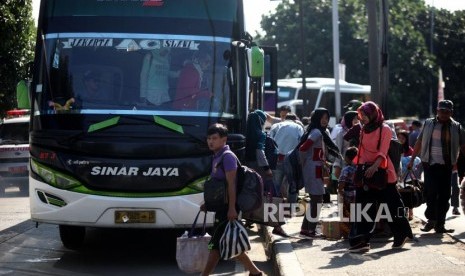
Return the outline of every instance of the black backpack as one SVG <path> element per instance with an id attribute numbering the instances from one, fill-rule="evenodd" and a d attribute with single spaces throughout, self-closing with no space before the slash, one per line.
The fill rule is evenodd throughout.
<path id="1" fill-rule="evenodd" d="M 236 176 L 237 190 L 236 204 L 242 212 L 249 212 L 258 209 L 263 203 L 264 186 L 262 178 L 259 173 L 252 169 L 246 166 L 241 164 L 236 156 L 237 166 L 237 172 Z M 224 154 L 233 152 L 228 150 L 223 153 L 221 161 L 219 162 L 217 166 L 222 165 Z"/>
<path id="2" fill-rule="evenodd" d="M 283 163 L 284 176 L 285 175 L 289 185 L 289 193 L 298 193 L 298 191 L 304 187 L 303 176 L 302 170 L 300 162 L 300 156 L 299 149 L 302 144 L 308 139 L 309 132 L 305 132 L 297 146 L 292 150 L 286 154 Z"/>
<path id="3" fill-rule="evenodd" d="M 302 171 L 299 158 L 299 147 L 297 147 L 285 155 L 283 166 L 284 173 L 286 177 L 287 181 L 289 185 L 289 193 L 298 193 L 298 191 L 304 187 L 303 180 Z"/>
<path id="4" fill-rule="evenodd" d="M 390 143 L 390 145 L 388 151 L 388 156 L 394 166 L 396 174 L 400 171 L 401 162 L 402 150 L 402 145 L 399 140 L 391 138 Z M 381 140 L 382 125 L 380 128 L 378 146 L 377 144 L 377 148 L 379 151 Z"/>
<path id="5" fill-rule="evenodd" d="M 278 157 L 278 147 L 274 139 L 267 134 L 266 136 L 264 152 L 270 168 L 271 170 L 275 170 L 277 165 Z"/>

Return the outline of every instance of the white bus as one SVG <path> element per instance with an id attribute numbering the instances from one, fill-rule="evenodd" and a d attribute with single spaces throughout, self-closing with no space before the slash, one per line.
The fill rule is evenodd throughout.
<path id="1" fill-rule="evenodd" d="M 206 131 L 211 124 L 221 122 L 227 126 L 230 133 L 228 140 L 230 147 L 240 158 L 244 156 L 246 118 L 250 109 L 262 107 L 262 101 L 250 99 L 263 99 L 262 89 L 248 90 L 252 87 L 259 88 L 262 82 L 264 57 L 262 50 L 255 46 L 245 31 L 243 5 L 243 0 L 81 0 L 77 1 L 41 0 L 31 91 L 31 148 L 30 197 L 31 219 L 37 222 L 58 224 L 62 243 L 69 248 L 79 247 L 85 239 L 85 227 L 156 228 L 189 228 L 203 200 L 203 183 L 210 172 L 211 154 L 206 143 Z M 89 99 L 87 86 L 100 87 L 98 99 Z M 207 220 L 212 223 L 212 213 Z"/>
<path id="2" fill-rule="evenodd" d="M 290 106 L 293 113 L 294 113 L 300 118 L 304 116 L 310 116 L 310 114 L 316 107 L 324 107 L 328 109 L 331 115 L 330 122 L 330 126 L 334 126 L 336 122 L 335 115 L 335 82 L 333 78 L 306 78 L 306 93 L 302 93 L 302 78 L 293 78 L 289 79 L 278 79 L 278 108 L 284 105 Z M 370 85 L 363 85 L 351 83 L 341 80 L 340 81 L 341 109 L 343 111 L 343 106 L 351 100 L 355 100 L 365 101 L 370 99 L 371 89 Z"/>

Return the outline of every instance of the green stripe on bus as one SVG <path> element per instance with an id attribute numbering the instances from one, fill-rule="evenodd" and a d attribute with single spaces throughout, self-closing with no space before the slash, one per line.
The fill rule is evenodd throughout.
<path id="1" fill-rule="evenodd" d="M 84 194 L 88 194 L 102 196 L 120 197 L 131 198 L 136 198 L 159 197 L 165 197 L 180 196 L 194 194 L 202 193 L 203 192 L 192 188 L 186 187 L 182 190 L 170 192 L 151 192 L 143 193 L 145 192 L 139 193 L 120 192 L 102 191 L 98 191 L 89 189 L 84 186 L 80 186 L 69 190 L 71 191 Z"/>
<path id="2" fill-rule="evenodd" d="M 159 124 L 167 128 L 180 133 L 183 134 L 184 134 L 183 127 L 180 125 L 165 119 L 158 116 L 154 116 L 154 119 L 155 123 Z"/>
<path id="3" fill-rule="evenodd" d="M 208 177 L 206 176 L 198 179 L 192 182 L 181 190 L 168 192 L 121 192 L 103 191 L 93 190 L 88 188 L 83 185 L 71 188 L 67 190 L 79 193 L 103 196 L 119 197 L 134 198 L 161 197 L 167 197 L 189 195 L 194 194 L 203 193 L 203 184 Z"/>
<path id="4" fill-rule="evenodd" d="M 119 122 L 120 116 L 117 116 L 110 119 L 97 123 L 93 124 L 89 126 L 88 131 L 90 133 L 110 126 L 115 125 Z"/>

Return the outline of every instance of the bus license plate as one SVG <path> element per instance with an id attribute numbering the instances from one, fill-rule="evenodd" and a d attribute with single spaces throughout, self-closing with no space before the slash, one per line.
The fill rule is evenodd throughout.
<path id="1" fill-rule="evenodd" d="M 115 211 L 115 223 L 155 223 L 155 211 L 153 210 L 133 211 L 127 210 L 123 210 L 119 211 Z"/>

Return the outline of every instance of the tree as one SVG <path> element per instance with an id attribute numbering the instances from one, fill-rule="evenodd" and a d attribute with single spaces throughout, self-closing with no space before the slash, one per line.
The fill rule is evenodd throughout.
<path id="1" fill-rule="evenodd" d="M 436 58 L 437 64 L 432 75 L 434 80 L 432 83 L 433 91 L 433 107 L 436 107 L 436 100 L 438 83 L 437 76 L 438 69 L 441 68 L 443 72 L 445 84 L 444 94 L 446 99 L 451 99 L 454 103 L 454 118 L 459 120 L 461 123 L 465 123 L 465 82 L 463 82 L 463 76 L 465 76 L 465 11 L 457 11 L 453 13 L 443 9 L 439 10 L 434 9 L 433 52 Z M 428 11 L 421 18 L 423 34 L 429 41 L 431 37 L 430 25 L 432 12 Z"/>
<path id="2" fill-rule="evenodd" d="M 32 16 L 32 9 L 31 0 L 4 0 L 0 7 L 0 32 L 2 35 L 2 43 L 0 43 L 0 115 L 2 118 L 6 110 L 14 108 L 16 105 L 15 93 L 16 89 L 16 84 L 21 80 L 26 78 L 28 65 L 33 59 L 33 52 L 35 40 L 35 28 Z"/>
<path id="3" fill-rule="evenodd" d="M 436 16 L 437 31 L 435 31 L 434 44 L 435 51 L 431 54 L 429 50 L 430 13 L 423 0 L 395 1 L 390 0 L 389 5 L 388 56 L 389 71 L 388 112 L 392 117 L 403 116 L 417 116 L 424 118 L 430 116 L 429 101 L 430 88 L 437 92 L 437 64 L 441 64 L 446 80 L 446 97 L 452 99 L 457 105 L 458 101 L 464 102 L 465 84 L 458 80 L 464 75 L 465 54 L 463 48 L 465 29 L 465 14 L 461 12 L 451 13 L 442 9 Z M 262 17 L 261 26 L 267 35 L 256 37 L 260 44 L 278 46 L 278 78 L 293 77 L 300 77 L 300 48 L 298 3 L 302 1 L 304 9 L 305 59 L 307 77 L 333 77 L 332 44 L 332 1 L 311 0 L 283 0 L 274 14 Z M 365 84 L 369 83 L 368 44 L 368 27 L 365 1 L 353 0 L 339 0 L 340 59 L 347 67 L 346 81 Z M 456 30 L 455 33 L 440 31 L 442 30 Z M 456 109 L 454 114 L 462 116 Z"/>

